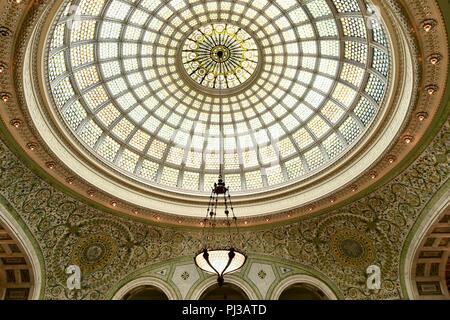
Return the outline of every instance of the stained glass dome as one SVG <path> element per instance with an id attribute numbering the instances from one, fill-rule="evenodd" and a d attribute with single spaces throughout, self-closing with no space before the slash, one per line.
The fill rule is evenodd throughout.
<path id="1" fill-rule="evenodd" d="M 391 56 L 387 37 L 375 7 L 359 0 L 212 1 L 186 0 L 75 0 L 64 3 L 53 23 L 51 35 L 47 47 L 47 86 L 55 109 L 71 135 L 101 164 L 141 183 L 175 191 L 209 193 L 218 174 L 220 158 L 224 160 L 225 179 L 233 193 L 251 193 L 271 187 L 276 188 L 299 182 L 337 163 L 370 131 L 371 125 L 382 107 L 389 84 Z"/>

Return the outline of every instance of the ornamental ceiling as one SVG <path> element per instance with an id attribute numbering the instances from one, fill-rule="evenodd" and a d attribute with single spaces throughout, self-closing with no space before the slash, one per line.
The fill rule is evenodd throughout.
<path id="1" fill-rule="evenodd" d="M 48 87 L 57 112 L 73 134 L 90 152 L 122 173 L 146 183 L 172 188 L 209 194 L 212 183 L 216 181 L 221 155 L 226 179 L 234 193 L 253 193 L 265 188 L 297 182 L 329 165 L 349 151 L 370 127 L 381 107 L 389 87 L 391 57 L 388 41 L 381 19 L 363 17 L 362 1 L 312 1 L 303 5 L 297 1 L 223 2 L 145 1 L 74 1 L 62 6 L 50 31 L 45 56 Z M 219 148 L 223 138 L 223 156 Z"/>
<path id="2" fill-rule="evenodd" d="M 236 210 L 242 230 L 241 244 L 259 266 L 269 259 L 273 269 L 281 265 L 316 276 L 331 287 L 336 297 L 350 299 L 395 299 L 412 297 L 405 285 L 405 256 L 419 223 L 431 215 L 431 205 L 442 200 L 449 188 L 450 125 L 447 83 L 448 67 L 448 33 L 438 3 L 429 0 L 425 6 L 417 1 L 354 2 L 350 1 L 291 1 L 298 10 L 288 10 L 268 1 L 255 1 L 255 8 L 234 0 L 228 9 L 214 3 L 195 6 L 196 2 L 175 1 L 169 6 L 141 0 L 131 10 L 130 1 L 27 2 L 3 1 L 5 9 L 1 15 L 0 86 L 1 99 L 0 199 L 7 217 L 21 223 L 34 247 L 42 277 L 41 299 L 111 299 L 111 283 L 120 283 L 178 260 L 193 256 L 201 246 L 200 217 L 181 212 L 205 210 L 208 198 L 204 194 L 217 175 L 217 134 L 224 123 L 234 130 L 223 141 L 225 178 L 236 194 Z M 378 293 L 365 289 L 365 268 L 373 263 L 380 266 L 385 279 Z M 79 264 L 84 274 L 81 292 L 67 291 L 65 265 Z M 254 132 L 276 138 L 277 148 L 266 152 Z M 185 5 L 192 16 L 177 17 L 162 23 L 165 14 Z M 268 272 L 256 267 L 237 276 L 248 280 Z M 197 124 L 211 130 L 202 143 L 196 142 Z M 263 21 L 238 19 L 266 8 Z M 269 31 L 273 22 L 274 33 L 260 34 L 254 23 L 260 23 Z M 370 24 L 373 8 L 379 8 L 383 18 Z M 230 11 L 229 24 L 219 20 L 219 15 Z M 66 18 L 78 10 L 82 12 L 80 20 Z M 209 12 L 216 18 L 202 19 Z M 305 53 L 295 61 L 296 52 Z M 160 46 L 144 48 L 155 42 Z"/>

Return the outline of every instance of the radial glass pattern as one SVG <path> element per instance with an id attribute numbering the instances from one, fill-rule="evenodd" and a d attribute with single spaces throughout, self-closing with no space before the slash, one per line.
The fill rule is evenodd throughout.
<path id="1" fill-rule="evenodd" d="M 201 28 L 193 32 L 186 40 L 183 46 L 183 64 L 185 69 L 189 76 L 197 83 L 205 87 L 222 90 L 236 87 L 246 82 L 254 73 L 258 63 L 258 50 L 254 40 L 246 31 L 229 23 L 225 24 L 214 23 Z"/>
<path id="2" fill-rule="evenodd" d="M 391 58 L 389 44 L 378 10 L 368 10 L 367 2 L 356 0 L 211 1 L 189 0 L 74 0 L 65 3 L 53 24 L 47 49 L 47 85 L 57 112 L 70 133 L 95 159 L 127 177 L 148 185 L 175 191 L 209 193 L 218 175 L 220 142 L 223 138 L 225 180 L 233 194 L 248 193 L 286 186 L 306 179 L 336 163 L 367 134 L 383 103 L 389 84 Z"/>

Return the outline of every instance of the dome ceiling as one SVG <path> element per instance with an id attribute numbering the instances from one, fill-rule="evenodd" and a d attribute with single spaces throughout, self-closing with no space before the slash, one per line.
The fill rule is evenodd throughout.
<path id="1" fill-rule="evenodd" d="M 379 20 L 364 13 L 371 12 L 362 1 L 350 0 L 279 1 L 217 1 L 100 0 L 68 2 L 63 6 L 54 21 L 47 47 L 47 85 L 55 109 L 75 139 L 102 164 L 141 183 L 181 192 L 208 193 L 217 176 L 223 148 L 225 179 L 233 193 L 252 193 L 269 188 L 279 188 L 308 178 L 342 159 L 370 130 L 372 122 L 383 107 L 383 99 L 388 89 L 391 57 L 388 41 Z"/>

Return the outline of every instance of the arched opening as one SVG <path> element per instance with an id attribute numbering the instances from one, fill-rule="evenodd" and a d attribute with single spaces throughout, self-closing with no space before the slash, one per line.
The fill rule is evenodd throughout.
<path id="1" fill-rule="evenodd" d="M 204 291 L 199 300 L 249 300 L 248 296 L 245 293 L 242 289 L 235 285 L 230 283 L 225 283 L 221 288 L 216 284 L 210 287 Z"/>
<path id="2" fill-rule="evenodd" d="M 445 197 L 445 202 L 439 202 L 434 208 L 430 209 L 434 214 L 433 218 L 425 222 L 413 240 L 408 253 L 409 261 L 404 264 L 410 269 L 408 274 L 409 282 L 409 293 L 411 299 L 450 299 L 450 252 L 448 249 L 450 242 L 450 201 L 447 194 Z"/>
<path id="3" fill-rule="evenodd" d="M 4 225 L 0 221 L 0 300 L 27 300 L 32 298 L 32 294 L 34 283 L 34 277 L 32 267 L 26 252 L 13 233 Z"/>
<path id="4" fill-rule="evenodd" d="M 319 289 L 311 285 L 302 283 L 298 283 L 290 286 L 285 289 L 280 295 L 279 300 L 328 300 L 327 296 Z"/>
<path id="5" fill-rule="evenodd" d="M 144 285 L 146 286 L 141 286 L 133 289 L 129 292 L 123 297 L 123 300 L 169 300 L 166 294 L 160 289 L 154 286 L 148 285 Z"/>

